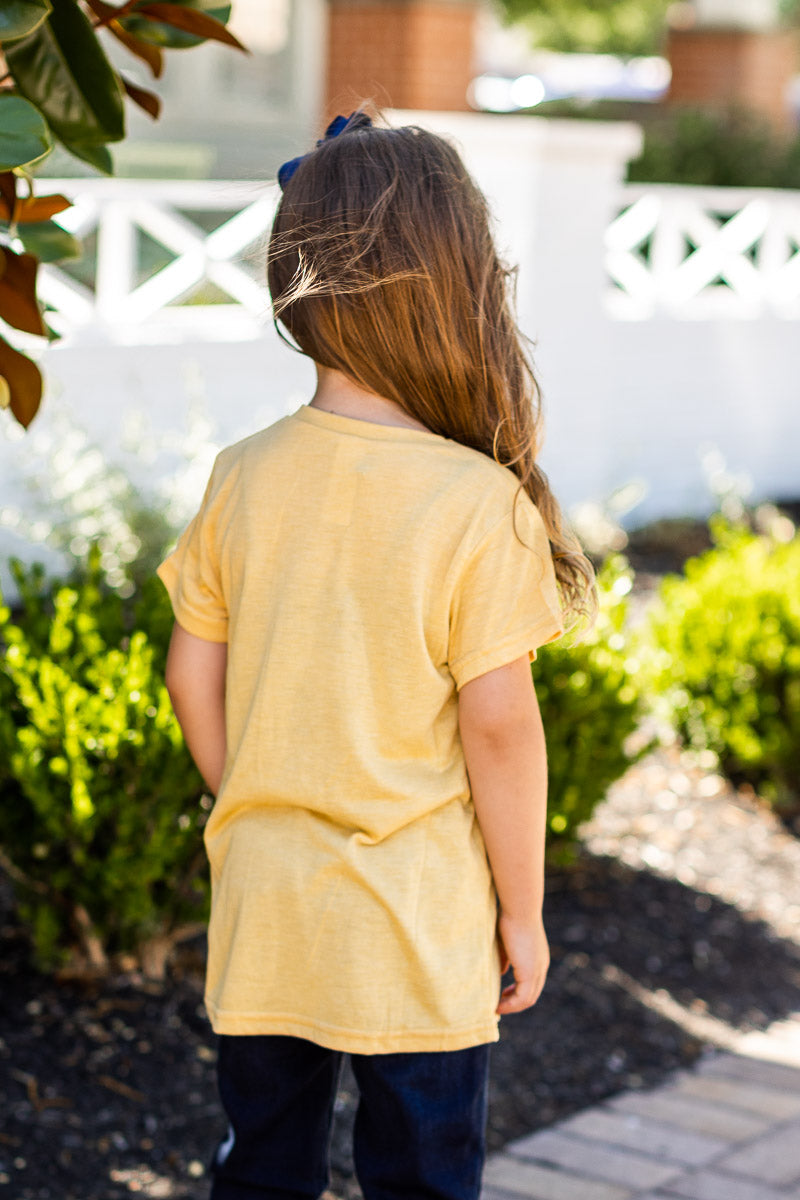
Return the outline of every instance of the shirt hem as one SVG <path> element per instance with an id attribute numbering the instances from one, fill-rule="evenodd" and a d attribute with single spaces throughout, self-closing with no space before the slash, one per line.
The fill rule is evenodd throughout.
<path id="1" fill-rule="evenodd" d="M 327 1025 L 298 1017 L 278 1014 L 245 1013 L 239 1014 L 217 1010 L 206 1001 L 206 1007 L 213 1030 L 218 1035 L 227 1036 L 256 1035 L 280 1035 L 301 1038 L 331 1050 L 365 1055 L 405 1052 L 438 1052 L 465 1049 L 499 1040 L 498 1018 L 466 1029 L 452 1030 L 413 1030 L 371 1034 Z"/>
<path id="2" fill-rule="evenodd" d="M 537 648 L 562 636 L 564 632 L 563 624 L 549 618 L 534 626 L 510 636 L 494 646 L 475 655 L 465 656 L 449 665 L 458 690 L 469 681 L 496 668 L 506 665 L 527 652 L 531 661 L 535 661 Z"/>
<path id="3" fill-rule="evenodd" d="M 228 629 L 227 622 L 213 621 L 198 617 L 184 604 L 180 597 L 179 586 L 179 570 L 168 558 L 156 569 L 156 573 L 168 592 L 175 619 L 179 625 L 189 633 L 204 640 L 225 644 L 228 640 Z"/>

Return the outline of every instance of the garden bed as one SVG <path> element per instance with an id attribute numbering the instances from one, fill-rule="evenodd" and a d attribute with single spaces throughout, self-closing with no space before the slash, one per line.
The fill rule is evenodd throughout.
<path id="1" fill-rule="evenodd" d="M 675 1068 L 688 1065 L 714 1043 L 715 1029 L 761 1029 L 796 1006 L 800 948 L 800 844 L 754 796 L 735 791 L 674 746 L 647 756 L 616 785 L 587 828 L 583 851 L 574 870 L 549 874 L 546 912 L 553 961 L 544 994 L 531 1011 L 502 1021 L 502 1038 L 493 1055 L 488 1143 L 492 1149 L 625 1088 L 653 1085 Z M 7 886 L 0 935 L 0 1103 L 7 1118 L 0 1139 L 0 1191 L 18 1200 L 117 1200 L 135 1195 L 200 1200 L 209 1192 L 204 1167 L 224 1127 L 214 1090 L 214 1039 L 202 1010 L 203 939 L 183 948 L 164 986 L 131 975 L 96 984 L 56 983 L 27 967 L 27 946 L 14 918 Z M 340 1093 L 333 1154 L 335 1194 L 355 1198 L 348 1145 L 355 1098 L 351 1078 L 345 1075 Z"/>
<path id="2" fill-rule="evenodd" d="M 582 848 L 574 868 L 548 873 L 545 917 L 553 958 L 545 990 L 533 1010 L 502 1021 L 501 1040 L 493 1052 L 488 1139 L 491 1150 L 622 1090 L 650 1086 L 739 1031 L 763 1028 L 796 1008 L 800 947 L 800 828 L 785 826 L 750 789 L 736 790 L 714 773 L 712 762 L 664 745 L 627 770 L 582 830 Z M 29 947 L 15 915 L 10 884 L 0 878 L 0 1101 L 6 1118 L 0 1136 L 0 1193 L 16 1200 L 120 1200 L 130 1196 L 198 1200 L 208 1195 L 207 1163 L 225 1127 L 215 1088 L 215 1044 L 201 1003 L 205 947 L 202 936 L 179 948 L 163 985 L 130 974 L 96 982 L 54 981 L 29 966 Z M 687 555 L 701 552 L 709 542 L 703 523 L 666 523 L 632 534 L 627 553 L 637 569 L 629 619 L 639 622 L 663 571 L 679 571 Z M 348 1146 L 356 1099 L 352 1074 L 345 1072 L 338 1100 L 332 1152 L 334 1195 L 345 1200 L 358 1198 Z"/>

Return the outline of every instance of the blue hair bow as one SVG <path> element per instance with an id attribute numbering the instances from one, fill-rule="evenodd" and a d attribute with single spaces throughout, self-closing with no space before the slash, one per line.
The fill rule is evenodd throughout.
<path id="1" fill-rule="evenodd" d="M 316 148 L 320 147 L 327 141 L 341 134 L 357 114 L 361 119 L 360 125 L 364 126 L 372 123 L 367 115 L 354 112 L 347 116 L 337 115 L 328 126 L 323 137 L 317 141 Z M 293 176 L 300 165 L 309 155 L 305 154 L 294 158 L 282 164 L 278 171 L 277 179 L 281 190 L 285 190 L 286 185 Z"/>

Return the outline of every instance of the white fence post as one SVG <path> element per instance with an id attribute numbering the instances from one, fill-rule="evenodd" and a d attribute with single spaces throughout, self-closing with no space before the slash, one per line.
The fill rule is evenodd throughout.
<path id="1" fill-rule="evenodd" d="M 559 120 L 522 116 L 492 116 L 443 112 L 396 111 L 389 114 L 392 124 L 413 123 L 452 138 L 489 201 L 498 223 L 500 244 L 512 264 L 520 266 L 518 302 L 521 327 L 537 341 L 563 336 L 565 319 L 572 330 L 580 319 L 594 319 L 600 311 L 606 278 L 604 239 L 609 222 L 617 213 L 619 189 L 627 162 L 638 154 L 642 143 L 642 131 L 633 124 Z"/>

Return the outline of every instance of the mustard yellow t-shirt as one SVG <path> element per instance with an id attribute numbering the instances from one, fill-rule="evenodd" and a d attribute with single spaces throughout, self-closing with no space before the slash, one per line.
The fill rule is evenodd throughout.
<path id="1" fill-rule="evenodd" d="M 427 431 L 382 425 L 304 407 L 219 455 L 199 512 L 159 571 L 171 597 L 176 619 L 190 634 L 229 645 L 226 690 L 227 758 L 223 781 L 204 834 L 213 880 L 206 1001 L 213 1028 L 221 1034 L 286 1034 L 354 1053 L 451 1050 L 496 1040 L 499 981 L 494 888 L 471 797 L 457 722 L 457 691 L 466 681 L 525 655 L 563 632 L 549 545 L 541 517 L 511 471 L 472 449 Z"/>

